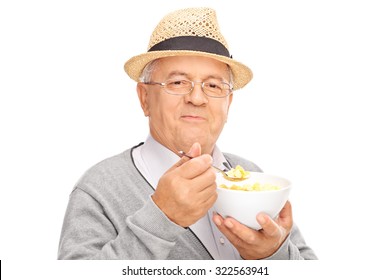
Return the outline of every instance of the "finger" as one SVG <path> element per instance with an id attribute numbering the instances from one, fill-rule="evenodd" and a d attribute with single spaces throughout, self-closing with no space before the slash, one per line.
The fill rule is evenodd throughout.
<path id="1" fill-rule="evenodd" d="M 201 187 L 204 189 L 200 189 L 199 187 L 196 189 L 197 195 L 198 200 L 204 202 L 208 200 L 209 198 L 213 196 L 217 197 L 216 185 L 215 182 L 212 182 L 212 183 L 206 186 L 207 187 Z"/>
<path id="2" fill-rule="evenodd" d="M 195 142 L 191 147 L 190 149 L 183 157 L 191 159 L 191 161 L 190 166 L 185 167 L 180 171 L 187 175 L 188 176 L 183 176 L 190 179 L 197 177 L 201 174 L 206 171 L 208 167 L 212 165 L 212 160 L 211 156 L 207 155 L 205 155 L 201 156 L 201 147 L 199 143 Z M 201 157 L 200 159 L 196 159 L 197 157 Z M 180 165 L 182 165 L 188 161 L 185 161 L 185 162 Z"/>
<path id="3" fill-rule="evenodd" d="M 197 142 L 195 142 L 191 147 L 189 151 L 190 152 L 179 151 L 179 154 L 181 157 L 185 157 L 191 159 L 193 158 L 201 155 L 201 147 L 199 143 Z"/>
<path id="4" fill-rule="evenodd" d="M 253 248 L 258 239 L 258 232 L 245 226 L 241 224 L 237 221 L 232 218 L 228 217 L 225 219 L 218 214 L 215 214 L 214 218 L 214 222 L 218 228 L 233 245 L 233 246 L 239 250 L 245 250 Z"/>
<path id="5" fill-rule="evenodd" d="M 264 234 L 270 237 L 275 237 L 280 235 L 281 233 L 280 229 L 277 223 L 273 220 L 267 215 L 263 213 L 261 213 L 256 216 L 256 218 L 257 220 L 261 226 Z"/>
<path id="6" fill-rule="evenodd" d="M 197 177 L 204 173 L 209 169 L 211 168 L 212 164 L 213 161 L 211 156 L 207 154 L 203 154 L 188 161 L 184 163 L 179 167 L 181 176 L 188 179 L 192 179 Z"/>
<path id="7" fill-rule="evenodd" d="M 201 173 L 190 179 L 189 184 L 191 184 L 192 189 L 196 190 L 197 192 L 210 191 L 216 192 L 216 173 L 212 167 L 209 167 L 209 168 L 202 173 Z M 202 165 L 199 169 L 200 173 L 203 168 L 203 166 Z M 195 169 L 191 171 L 195 172 Z"/>
<path id="8" fill-rule="evenodd" d="M 212 207 L 217 199 L 217 197 L 218 197 L 216 192 L 213 193 L 207 197 L 203 203 L 202 202 L 202 207 L 206 208 L 208 210 Z"/>
<path id="9" fill-rule="evenodd" d="M 248 244 L 254 244 L 256 241 L 258 233 L 257 231 L 242 224 L 233 218 L 229 217 L 225 219 L 224 224 L 234 235 L 244 242 Z"/>
<path id="10" fill-rule="evenodd" d="M 196 142 L 197 143 L 194 143 L 190 149 L 190 150 L 186 155 L 188 156 L 181 156 L 180 160 L 177 162 L 169 169 L 167 170 L 169 171 L 173 170 L 181 166 L 186 162 L 187 162 L 192 158 L 201 155 L 201 148 L 200 144 Z"/>
<path id="11" fill-rule="evenodd" d="M 215 213 L 213 216 L 213 221 L 218 228 L 221 232 L 236 248 L 241 246 L 241 240 L 232 232 L 230 230 L 225 224 L 225 219 L 221 216 L 219 214 Z"/>
<path id="12" fill-rule="evenodd" d="M 215 226 L 219 227 L 221 226 L 223 222 L 223 218 L 218 214 L 214 212 L 213 215 L 212 220 L 213 218 L 213 222 L 217 225 Z"/>
<path id="13" fill-rule="evenodd" d="M 196 157 L 200 156 L 201 154 L 201 147 L 199 143 L 197 142 L 195 142 L 191 147 L 189 152 L 185 154 L 193 158 Z"/>
<path id="14" fill-rule="evenodd" d="M 293 224 L 292 207 L 290 202 L 288 200 L 280 212 L 278 217 L 277 222 L 279 225 L 288 230 L 290 230 Z"/>
<path id="15" fill-rule="evenodd" d="M 189 161 L 191 159 L 185 156 L 182 157 L 181 157 L 179 161 L 175 163 L 172 167 L 167 170 L 167 172 L 174 170 L 181 166 L 185 163 Z"/>

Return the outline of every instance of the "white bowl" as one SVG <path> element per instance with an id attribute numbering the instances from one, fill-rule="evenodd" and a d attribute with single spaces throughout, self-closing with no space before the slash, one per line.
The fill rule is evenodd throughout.
<path id="1" fill-rule="evenodd" d="M 257 213 L 264 213 L 275 219 L 280 211 L 283 207 L 288 199 L 289 193 L 291 189 L 291 183 L 287 180 L 281 177 L 258 172 L 251 172 L 249 179 L 239 182 L 232 182 L 225 179 L 223 177 L 220 173 L 217 173 L 217 179 L 216 179 L 218 198 L 214 205 L 215 211 L 225 218 L 228 217 L 232 217 L 241 223 L 253 229 L 262 229 L 256 219 Z M 257 182 L 264 184 L 270 184 L 280 187 L 280 189 L 276 190 L 253 191 L 231 190 L 219 187 L 222 183 L 227 186 L 236 185 L 253 184 Z"/>

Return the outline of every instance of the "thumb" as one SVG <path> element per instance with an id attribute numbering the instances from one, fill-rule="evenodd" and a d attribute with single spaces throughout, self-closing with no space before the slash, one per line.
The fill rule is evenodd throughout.
<path id="1" fill-rule="evenodd" d="M 199 143 L 197 142 L 195 142 L 191 147 L 189 152 L 187 153 L 186 154 L 186 155 L 191 157 L 194 158 L 192 157 L 197 157 L 201 155 L 201 147 Z"/>
<path id="2" fill-rule="evenodd" d="M 179 167 L 183 164 L 188 161 L 192 158 L 197 157 L 201 155 L 201 147 L 199 143 L 197 142 L 195 142 L 191 147 L 189 151 L 190 152 L 185 153 L 176 164 L 175 164 L 169 169 L 173 169 Z"/>
<path id="3" fill-rule="evenodd" d="M 277 219 L 277 223 L 281 226 L 288 230 L 290 230 L 292 226 L 293 223 L 292 210 L 291 204 L 288 200 L 280 212 Z"/>

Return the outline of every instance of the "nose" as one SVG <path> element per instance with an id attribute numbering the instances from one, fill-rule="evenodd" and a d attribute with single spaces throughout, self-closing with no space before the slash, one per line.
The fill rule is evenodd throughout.
<path id="1" fill-rule="evenodd" d="M 204 93 L 202 87 L 202 82 L 196 82 L 195 80 L 194 85 L 194 86 L 192 90 L 189 94 L 185 95 L 185 99 L 186 103 L 191 103 L 196 106 L 200 106 L 208 103 L 208 99 L 206 95 Z"/>

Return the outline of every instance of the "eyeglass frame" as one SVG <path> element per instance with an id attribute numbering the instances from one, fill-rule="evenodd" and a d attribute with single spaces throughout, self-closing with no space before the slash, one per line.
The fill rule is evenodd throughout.
<path id="1" fill-rule="evenodd" d="M 201 88 L 203 93 L 207 96 L 213 98 L 225 98 L 232 94 L 233 92 L 233 86 L 229 83 L 228 83 L 221 81 L 222 84 L 228 85 L 229 89 L 229 93 L 223 96 L 216 96 L 210 95 L 205 92 L 204 87 L 205 83 L 209 82 L 193 81 L 185 79 L 177 80 L 178 81 L 182 81 L 191 82 L 191 88 L 188 92 L 183 94 L 179 94 L 171 93 L 166 90 L 166 86 L 168 81 L 175 81 L 175 79 L 169 79 L 164 82 L 155 82 L 151 81 L 147 82 L 143 82 L 143 84 L 150 85 L 158 85 L 162 87 L 165 93 L 170 94 L 168 95 L 184 96 L 189 94 L 194 90 L 195 86 L 195 84 L 201 84 Z"/>

